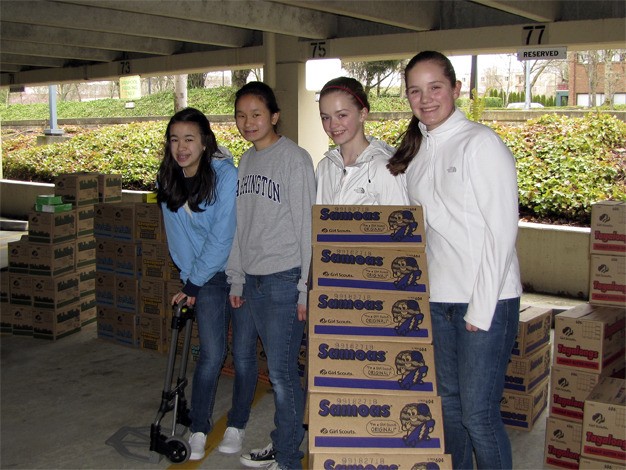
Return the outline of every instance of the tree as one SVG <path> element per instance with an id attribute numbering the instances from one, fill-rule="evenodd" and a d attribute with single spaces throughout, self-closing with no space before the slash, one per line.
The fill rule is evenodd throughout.
<path id="1" fill-rule="evenodd" d="M 599 75 L 598 71 L 600 60 L 600 53 L 596 50 L 580 52 L 578 56 L 579 61 L 585 70 L 587 75 L 589 92 L 589 98 L 588 107 L 592 107 L 597 105 L 597 90 Z"/>
<path id="2" fill-rule="evenodd" d="M 174 107 L 175 113 L 187 107 L 187 96 L 188 74 L 182 74 L 174 77 Z"/>
<path id="3" fill-rule="evenodd" d="M 376 88 L 377 96 L 380 96 L 381 86 L 384 81 L 400 71 L 404 62 L 399 60 L 389 60 L 387 61 L 355 62 L 342 62 L 342 67 L 353 77 L 360 81 L 363 84 L 364 90 L 368 95 L 372 88 Z"/>
<path id="4" fill-rule="evenodd" d="M 244 85 L 245 85 L 247 81 L 247 77 L 248 77 L 252 69 L 242 69 L 238 70 L 231 70 L 231 77 L 232 87 L 238 90 Z"/>
<path id="5" fill-rule="evenodd" d="M 199 89 L 204 88 L 205 83 L 207 75 L 207 73 L 193 73 L 188 75 L 188 87 L 191 89 Z"/>

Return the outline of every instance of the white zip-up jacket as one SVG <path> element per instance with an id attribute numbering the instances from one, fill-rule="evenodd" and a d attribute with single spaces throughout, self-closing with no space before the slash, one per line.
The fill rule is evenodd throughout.
<path id="1" fill-rule="evenodd" d="M 486 126 L 468 120 L 458 108 L 443 124 L 429 132 L 420 122 L 423 139 L 419 150 L 407 169 L 407 183 L 410 203 L 424 206 L 428 270 L 430 285 L 430 301 L 435 302 L 469 303 L 464 320 L 483 330 L 490 330 L 497 300 L 519 297 L 522 292 L 516 248 L 518 225 L 518 192 L 515 162 L 510 151 L 495 132 Z"/>
<path id="2" fill-rule="evenodd" d="M 370 145 L 359 155 L 354 165 L 345 167 L 339 148 L 334 148 L 325 153 L 325 158 L 320 161 L 316 169 L 317 188 L 316 203 L 331 205 L 408 205 L 408 200 L 404 174 L 397 177 L 392 175 L 386 167 L 389 158 L 395 153 L 395 149 L 383 141 L 367 136 Z"/>

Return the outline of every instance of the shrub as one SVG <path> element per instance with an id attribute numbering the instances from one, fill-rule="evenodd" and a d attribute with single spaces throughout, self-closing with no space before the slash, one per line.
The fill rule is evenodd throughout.
<path id="1" fill-rule="evenodd" d="M 522 215 L 555 222 L 588 225 L 590 220 L 590 207 L 593 202 L 606 199 L 626 200 L 626 124 L 607 114 L 591 113 L 581 118 L 546 115 L 517 126 L 494 123 L 489 124 L 503 139 L 515 156 L 518 174 L 520 211 Z M 152 190 L 161 157 L 166 121 L 109 126 L 93 131 L 76 128 L 64 128 L 73 138 L 63 143 L 38 147 L 34 146 L 34 137 L 3 131 L 2 147 L 4 178 L 50 183 L 59 172 L 92 171 L 122 173 L 124 189 Z M 214 123 L 212 127 L 219 143 L 226 146 L 234 154 L 236 164 L 249 145 L 239 134 L 234 124 Z M 409 121 L 404 119 L 396 121 L 366 121 L 366 132 L 396 146 Z"/>

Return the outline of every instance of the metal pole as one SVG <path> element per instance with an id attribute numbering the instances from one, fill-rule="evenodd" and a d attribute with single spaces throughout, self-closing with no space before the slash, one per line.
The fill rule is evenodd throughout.
<path id="1" fill-rule="evenodd" d="M 44 135 L 61 135 L 65 132 L 57 127 L 57 100 L 56 93 L 57 85 L 49 85 L 49 102 L 50 124 L 50 128 L 44 130 Z"/>
<path id="2" fill-rule="evenodd" d="M 530 72 L 530 65 L 528 61 L 525 61 L 525 109 L 528 109 L 527 110 L 531 108 L 531 95 Z"/>

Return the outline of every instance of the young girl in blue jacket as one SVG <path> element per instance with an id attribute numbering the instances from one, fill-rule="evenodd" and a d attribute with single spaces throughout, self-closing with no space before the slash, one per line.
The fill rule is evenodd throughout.
<path id="1" fill-rule="evenodd" d="M 184 286 L 171 300 L 172 305 L 185 301 L 187 305 L 194 306 L 200 341 L 200 351 L 193 378 L 191 404 L 190 461 L 204 458 L 206 438 L 212 427 L 212 415 L 220 372 L 225 358 L 231 310 L 228 301 L 229 286 L 226 281 L 225 268 L 236 228 L 236 211 L 235 196 L 237 181 L 237 171 L 228 150 L 217 145 L 215 136 L 205 115 L 196 109 L 188 108 L 174 114 L 167 127 L 164 156 L 157 175 L 157 198 L 162 210 L 171 257 L 178 267 Z M 243 347 L 236 340 L 252 337 L 244 331 L 254 327 L 249 317 L 233 312 L 232 317 L 235 376 L 232 407 L 228 414 L 227 428 L 218 450 L 225 453 L 236 453 L 240 451 L 255 389 L 257 374 L 257 363 L 237 361 L 237 352 Z"/>

